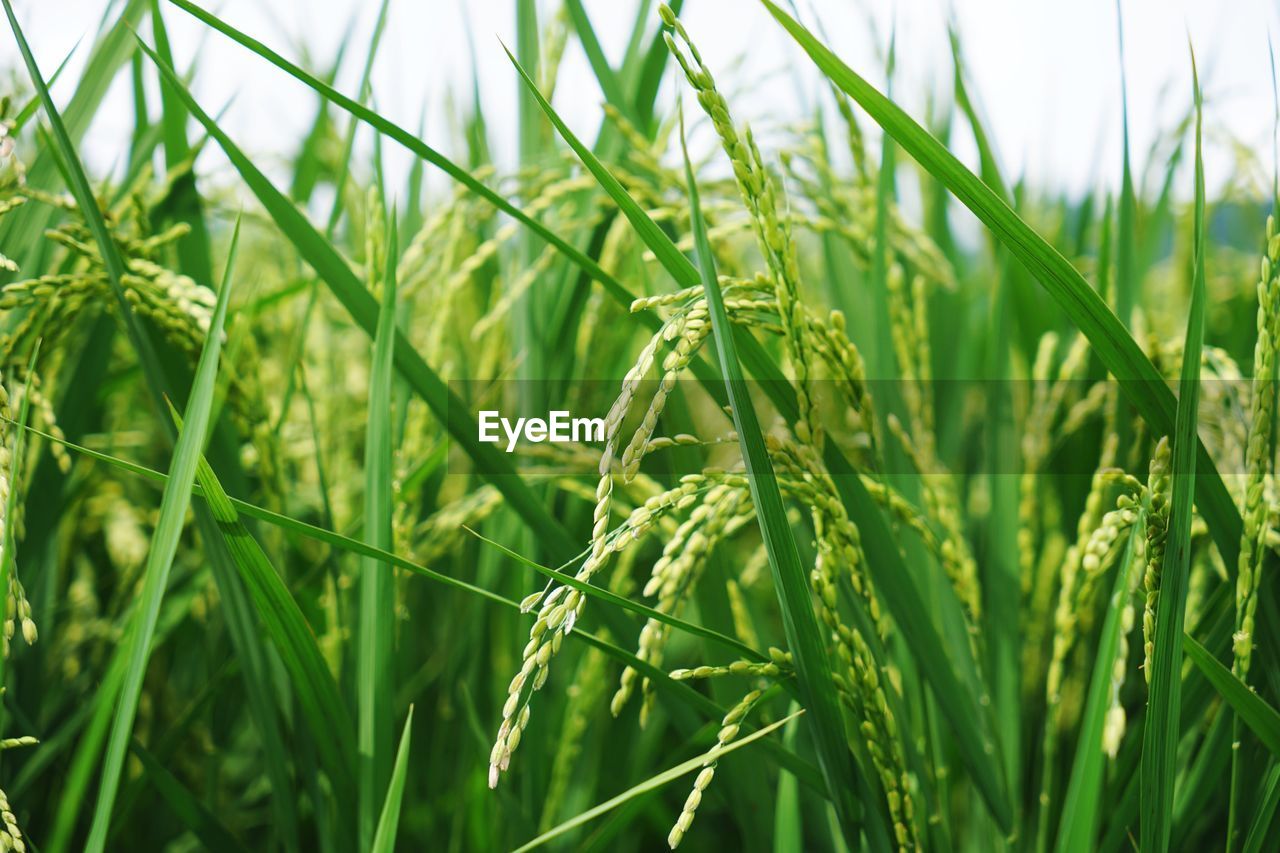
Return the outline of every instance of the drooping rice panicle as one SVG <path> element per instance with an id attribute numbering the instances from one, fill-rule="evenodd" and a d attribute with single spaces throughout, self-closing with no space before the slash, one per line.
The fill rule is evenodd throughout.
<path id="1" fill-rule="evenodd" d="M 1266 250 L 1262 260 L 1258 286 L 1257 339 L 1254 352 L 1254 373 L 1250 422 L 1246 445 L 1243 525 L 1236 581 L 1235 609 L 1236 613 L 1233 640 L 1233 670 L 1242 680 L 1248 676 L 1254 644 L 1254 626 L 1267 520 L 1264 492 L 1273 467 L 1272 433 L 1275 408 L 1275 377 L 1276 351 L 1280 341 L 1280 237 L 1275 232 L 1275 219 L 1268 216 L 1266 232 Z"/>
<path id="2" fill-rule="evenodd" d="M 789 223 L 781 214 L 773 178 L 766 169 L 749 127 L 741 135 L 733 124 L 725 99 L 716 88 L 715 81 L 681 23 L 669 6 L 664 3 L 659 6 L 668 46 L 680 64 L 688 81 L 698 94 L 699 103 L 710 118 L 730 162 L 744 203 L 751 213 L 760 247 L 777 286 L 775 293 L 794 371 L 800 415 L 797 428 L 800 440 L 820 443 L 822 433 L 812 401 L 812 356 L 806 341 L 806 323 L 799 283 L 800 277 L 795 245 Z"/>
<path id="3" fill-rule="evenodd" d="M 641 592 L 646 596 L 657 596 L 656 610 L 676 615 L 695 584 L 712 551 L 743 504 L 745 495 L 741 489 L 724 485 L 717 485 L 708 490 L 686 520 L 668 541 L 662 555 L 652 568 L 650 578 Z M 670 626 L 650 618 L 641 629 L 636 653 L 639 660 L 659 667 L 662 663 L 664 647 L 670 632 Z M 611 711 L 615 716 L 619 714 L 632 692 L 639 676 L 633 667 L 628 666 L 623 671 L 618 689 L 611 701 Z M 653 699 L 649 680 L 644 678 L 638 680 L 644 693 L 640 716 L 641 726 L 645 725 L 652 708 Z"/>
<path id="4" fill-rule="evenodd" d="M 1160 589 L 1160 580 L 1167 534 L 1171 493 L 1170 447 L 1167 437 L 1162 437 L 1156 446 L 1148 478 L 1148 489 L 1150 493 L 1150 510 L 1147 520 L 1146 566 L 1143 583 L 1145 594 L 1143 621 L 1144 655 L 1143 669 L 1146 680 L 1150 681 L 1149 667 L 1153 653 L 1155 611 Z"/>
<path id="5" fill-rule="evenodd" d="M 621 459 L 624 480 L 629 481 L 638 473 L 640 464 L 657 427 L 657 422 L 676 383 L 708 336 L 711 330 L 705 307 L 695 306 L 667 326 L 671 338 L 675 343 L 674 348 L 664 359 L 662 366 L 662 376 L 639 426 L 624 450 Z"/>
<path id="6" fill-rule="evenodd" d="M 977 566 L 968 546 L 962 526 L 960 509 L 952 480 L 947 472 L 939 471 L 937 460 L 928 458 L 923 454 L 931 452 L 927 442 L 916 443 L 911 440 L 910 434 L 893 414 L 888 419 L 890 429 L 922 477 L 921 489 L 928 514 L 944 532 L 939 548 L 941 564 L 965 609 L 971 634 L 976 631 L 981 618 L 981 591 L 978 581 Z"/>
<path id="7" fill-rule="evenodd" d="M 1135 625 L 1136 598 L 1145 565 L 1145 533 L 1146 507 L 1139 507 L 1137 519 L 1130 535 L 1132 539 L 1132 557 L 1129 565 L 1121 565 L 1116 569 L 1126 575 L 1123 609 L 1121 613 L 1116 652 L 1108 688 L 1108 703 L 1102 735 L 1102 746 L 1105 753 L 1113 759 L 1117 756 L 1126 731 L 1127 719 L 1121 693 L 1125 685 L 1129 668 L 1128 654 L 1129 646 L 1128 638 Z"/>
<path id="8" fill-rule="evenodd" d="M 763 691 L 757 689 L 746 694 L 722 719 L 716 743 L 704 758 L 704 767 L 699 773 L 677 819 L 668 836 L 668 845 L 673 850 L 678 847 L 691 827 L 703 794 L 714 778 L 719 753 L 738 736 L 743 722 L 754 706 L 764 696 Z"/>

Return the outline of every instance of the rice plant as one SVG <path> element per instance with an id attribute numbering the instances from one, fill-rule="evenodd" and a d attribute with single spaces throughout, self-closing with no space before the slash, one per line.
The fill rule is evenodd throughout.
<path id="1" fill-rule="evenodd" d="M 752 128 L 740 69 L 715 67 L 680 3 L 637 2 L 633 31 L 601 39 L 582 0 L 515 0 L 516 40 L 482 55 L 520 88 L 515 165 L 502 164 L 482 98 L 460 99 L 454 126 L 423 134 L 380 113 L 370 77 L 395 6 L 383 2 L 371 38 L 313 62 L 269 34 L 243 32 L 194 0 L 111 2 L 74 81 L 52 57 L 33 54 L 22 28 L 51 9 L 2 0 L 11 34 L 0 120 L 0 579 L 6 597 L 0 676 L 0 844 L 4 849 L 561 850 L 1280 850 L 1280 601 L 1275 429 L 1280 276 L 1276 163 L 1234 144 L 1237 174 L 1205 176 L 1205 147 L 1231 140 L 1187 50 L 1184 117 L 1145 155 L 1125 150 L 1121 184 L 1072 194 L 1005 173 L 952 35 L 950 96 L 923 121 L 871 83 L 895 58 L 850 55 L 825 37 L 819 12 L 764 1 L 742 5 L 790 39 L 786 62 L 813 65 L 812 121 Z M 193 81 L 214 71 L 175 50 L 166 26 L 181 19 L 314 100 L 314 121 L 282 168 L 245 149 Z M 132 82 L 132 143 L 106 172 L 85 161 L 90 129 L 116 77 Z M 601 102 L 595 138 L 582 138 L 563 120 L 560 66 L 571 46 L 585 57 Z M 383 163 L 390 150 L 414 163 L 401 181 Z M 974 163 L 956 157 L 960 134 L 977 143 Z M 362 70 L 356 90 L 334 84 L 346 67 Z"/>

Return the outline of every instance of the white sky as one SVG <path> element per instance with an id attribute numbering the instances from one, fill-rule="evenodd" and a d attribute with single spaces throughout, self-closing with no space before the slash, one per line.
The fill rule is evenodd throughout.
<path id="1" fill-rule="evenodd" d="M 974 91 L 1008 174 L 1072 190 L 1119 181 L 1119 69 L 1114 0 L 898 0 L 799 0 L 807 18 L 812 8 L 824 23 L 832 47 L 855 69 L 880 86 L 883 80 L 879 58 L 896 10 L 899 70 L 894 91 L 918 120 L 923 116 L 929 93 L 948 92 L 951 66 L 944 27 L 949 13 L 958 22 Z M 1238 139 L 1270 166 L 1273 105 L 1267 38 L 1277 27 L 1276 9 L 1261 0 L 1123 0 L 1134 158 L 1141 169 L 1150 141 L 1184 114 L 1191 95 L 1187 35 L 1195 44 L 1207 97 L 1208 174 L 1212 185 L 1236 170 L 1228 138 Z M 510 162 L 514 150 L 517 79 L 497 39 L 514 45 L 513 0 L 391 0 L 390 22 L 372 79 L 380 110 L 410 128 L 425 114 L 427 142 L 451 154 L 460 151 L 445 108 L 450 95 L 468 98 L 471 64 L 463 20 L 469 17 L 490 137 L 500 161 Z M 728 94 L 735 117 L 763 128 L 807 116 L 806 98 L 818 91 L 814 68 L 755 0 L 687 0 L 684 23 Z M 163 0 L 178 64 L 185 67 L 201 51 L 195 95 L 211 113 L 231 101 L 223 124 L 242 147 L 268 165 L 296 147 L 314 112 L 315 98 L 305 88 Z M 223 18 L 295 59 L 305 46 L 315 65 L 327 66 L 350 21 L 355 20 L 355 38 L 338 87 L 352 94 L 378 4 L 371 0 L 208 0 Z M 81 61 L 108 0 L 16 0 L 16 9 L 46 75 L 82 36 Z M 599 120 L 600 94 L 580 49 L 571 44 L 554 101 L 573 128 L 589 136 Z M 87 158 L 101 171 L 123 159 L 132 110 L 126 73 L 117 82 L 91 136 Z M 612 61 L 618 61 L 634 17 L 638 0 L 583 0 Z M 20 64 L 8 32 L 0 34 L 0 69 Z M 65 99 L 79 70 L 77 61 L 54 92 Z M 227 167 L 214 151 L 200 167 L 224 174 Z M 954 143 L 962 158 L 973 159 L 967 137 Z"/>

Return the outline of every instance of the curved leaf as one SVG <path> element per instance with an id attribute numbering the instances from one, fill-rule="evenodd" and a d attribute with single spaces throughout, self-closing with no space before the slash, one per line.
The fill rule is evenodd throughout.
<path id="1" fill-rule="evenodd" d="M 1119 382 L 1120 390 L 1158 434 L 1173 434 L 1177 401 L 1161 375 L 1117 318 L 1079 272 L 987 186 L 906 113 L 867 82 L 771 0 L 759 0 L 833 82 L 858 102 L 882 128 L 948 189 L 1019 259 L 1088 339 L 1101 361 Z M 1197 454 L 1196 500 L 1226 565 L 1235 566 L 1241 526 L 1241 518 L 1205 448 L 1200 444 Z"/>

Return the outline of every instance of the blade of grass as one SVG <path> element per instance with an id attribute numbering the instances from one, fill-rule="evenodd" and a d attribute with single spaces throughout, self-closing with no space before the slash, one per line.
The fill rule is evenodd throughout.
<path id="1" fill-rule="evenodd" d="M 168 195 L 169 209 L 174 221 L 186 223 L 191 230 L 176 243 L 180 270 L 200 283 L 212 283 L 213 275 L 210 260 L 210 242 L 203 212 L 203 201 L 197 189 L 194 171 L 185 169 L 171 187 Z M 166 168 L 172 173 L 182 167 L 192 155 L 186 132 L 187 114 L 180 100 L 176 98 L 169 87 L 160 85 L 160 94 L 162 109 L 163 144 Z M 174 65 L 168 34 L 160 11 L 159 0 L 151 0 L 150 11 L 157 53 L 170 65 Z"/>
<path id="2" fill-rule="evenodd" d="M 1244 853 L 1260 853 L 1265 847 L 1267 836 L 1274 833 L 1277 827 L 1274 818 L 1280 802 L 1280 763 L 1273 763 L 1264 784 L 1261 802 L 1245 840 L 1243 848 Z"/>
<path id="3" fill-rule="evenodd" d="M 581 0 L 566 0 L 565 7 L 599 86 L 608 103 L 618 109 L 623 115 L 632 116 L 633 112 L 630 104 L 623 93 L 622 85 L 613 69 L 609 64 L 602 47 Z"/>
<path id="4" fill-rule="evenodd" d="M 413 158 L 406 180 L 407 187 L 404 218 L 401 224 L 401 232 L 410 235 L 417 234 L 423 223 L 425 179 L 425 162 L 418 158 Z M 426 108 L 424 107 L 419 119 L 417 134 L 420 138 L 425 136 Z"/>
<path id="5" fill-rule="evenodd" d="M 1161 571 L 1141 768 L 1141 810 L 1140 827 L 1142 850 L 1162 853 L 1170 847 L 1174 785 L 1177 771 L 1177 747 L 1181 732 L 1179 722 L 1181 691 L 1182 642 L 1189 569 L 1193 495 L 1197 479 L 1197 428 L 1205 306 L 1205 193 L 1201 135 L 1202 101 L 1193 52 L 1192 64 L 1196 110 L 1195 137 L 1195 190 L 1192 265 L 1192 295 L 1183 353 L 1176 427 L 1172 439 L 1172 496 L 1166 553 Z"/>
<path id="6" fill-rule="evenodd" d="M 360 568 L 357 649 L 357 733 L 359 806 L 358 815 L 358 836 L 362 850 L 370 846 L 376 829 L 378 809 L 384 801 L 390 763 L 395 626 L 393 575 L 371 558 L 364 559 Z M 393 446 L 391 416 L 391 397 L 396 306 L 396 224 L 394 214 L 389 220 L 382 299 L 373 348 L 365 449 L 364 538 L 371 546 L 389 550 L 392 546 L 393 501 L 392 490 Z M 371 269 L 378 260 L 371 256 L 367 259 Z M 376 273 L 371 272 L 371 285 L 376 283 Z"/>
<path id="7" fill-rule="evenodd" d="M 217 816 L 211 811 L 154 756 L 135 740 L 131 744 L 132 752 L 139 760 L 160 798 L 185 827 L 208 849 L 223 851 L 242 851 L 247 850 Z"/>
<path id="8" fill-rule="evenodd" d="M 967 120 L 979 153 L 980 173 L 983 181 L 1007 204 L 1011 198 L 1001 172 L 994 148 L 968 90 L 959 33 L 953 21 L 947 29 L 953 64 L 953 89 L 957 105 Z"/>
<path id="9" fill-rule="evenodd" d="M 773 848 L 774 853 L 788 853 L 804 849 L 803 817 L 797 781 L 793 775 L 785 771 L 780 771 L 776 792 L 774 821 Z M 793 749 L 799 729 L 794 721 L 786 726 L 783 736 L 784 745 Z M 795 714 L 800 708 L 794 700 L 789 706 L 789 714 Z"/>
<path id="10" fill-rule="evenodd" d="M 218 530 L 289 676 L 300 704 L 303 718 L 311 731 L 323 765 L 335 790 L 335 799 L 352 803 L 355 798 L 353 779 L 356 761 L 352 747 L 355 731 L 336 684 L 302 612 L 258 543 L 240 520 L 236 507 L 228 497 L 209 464 L 201 458 L 196 473 L 200 493 L 218 524 Z"/>
<path id="11" fill-rule="evenodd" d="M 184 418 L 185 426 L 180 430 L 145 566 L 139 607 L 131 620 L 126 641 L 129 660 L 107 744 L 98 797 L 86 849 L 98 853 L 103 849 L 130 739 L 160 608 L 188 509 L 196 471 L 208 430 L 223 337 L 223 329 L 231 288 L 232 265 L 228 263 L 196 372 Z"/>
<path id="12" fill-rule="evenodd" d="M 683 156 L 696 252 L 713 330 L 713 335 L 741 447 L 749 485 L 782 614 L 784 630 L 794 661 L 802 699 L 810 717 L 815 748 L 846 842 L 854 847 L 858 838 L 851 797 L 854 788 L 866 787 L 855 775 L 823 635 L 813 608 L 807 575 L 801 563 L 781 495 L 737 353 L 732 326 L 722 301 L 712 253 L 700 209 L 699 197 L 686 146 Z M 878 810 L 866 804 L 868 839 L 873 850 L 890 848 L 888 829 L 881 823 Z"/>
<path id="13" fill-rule="evenodd" d="M 705 756 L 697 756 L 650 778 L 560 824 L 517 848 L 513 853 L 523 853 L 541 846 L 590 821 L 634 799 L 657 789 L 681 777 L 702 769 L 705 763 Z M 718 757 L 722 757 L 764 737 L 806 712 L 802 709 L 745 737 L 737 739 L 718 753 Z"/>
<path id="14" fill-rule="evenodd" d="M 516 23 L 516 38 L 517 50 L 523 62 L 535 77 L 539 72 L 541 58 L 537 4 L 534 0 L 514 0 Z M 520 163 L 524 166 L 534 165 L 540 153 L 541 143 L 541 123 L 535 120 L 538 113 L 536 104 L 527 91 L 517 90 L 517 117 Z"/>
<path id="15" fill-rule="evenodd" d="M 669 53 L 664 40 L 664 33 L 661 27 L 655 33 L 647 51 L 641 56 L 638 52 L 643 25 L 638 24 L 634 30 L 633 51 L 630 46 L 622 70 L 624 77 L 634 72 L 635 86 L 635 113 L 639 125 L 651 139 L 658 128 L 654 118 L 654 109 L 663 74 L 669 59 Z M 673 0 L 668 5 L 677 16 L 682 12 L 683 0 Z M 633 63 L 639 63 L 633 72 Z"/>
<path id="16" fill-rule="evenodd" d="M 550 377 L 547 354 L 551 347 L 544 334 L 550 326 L 548 321 L 549 305 L 541 293 L 531 289 L 518 296 L 511 317 L 513 344 L 520 357 L 516 368 L 517 384 L 516 404 L 526 411 L 542 411 L 548 403 L 544 381 Z M 548 141 L 538 114 L 537 103 L 523 87 L 517 87 L 517 115 L 518 167 L 527 174 L 534 174 L 546 163 L 544 147 Z M 517 52 L 536 78 L 542 66 L 537 0 L 513 0 L 515 8 Z M 519 268 L 527 268 L 536 263 L 540 249 L 533 234 L 523 229 L 515 238 L 515 252 L 507 258 Z M 536 551 L 541 545 L 531 530 L 522 531 L 524 550 Z M 531 199 L 526 183 L 518 189 L 522 202 L 528 204 Z"/>
<path id="17" fill-rule="evenodd" d="M 139 149 L 150 128 L 150 122 L 146 91 L 143 78 L 144 66 L 142 62 L 142 58 L 135 53 L 130 59 L 130 75 L 132 86 L 133 124 L 130 143 L 130 161 L 140 159 Z"/>
<path id="18" fill-rule="evenodd" d="M 299 150 L 292 162 L 293 170 L 289 193 L 291 198 L 303 205 L 309 202 L 324 172 L 325 162 L 322 151 L 324 142 L 334 126 L 329 114 L 329 103 L 322 98 L 318 103 L 315 116 L 302 140 Z M 334 58 L 323 78 L 327 85 L 332 85 L 341 69 L 347 48 L 352 43 L 351 34 L 355 24 L 354 17 L 348 24 L 340 41 Z"/>
<path id="19" fill-rule="evenodd" d="M 1201 644 L 1188 634 L 1183 634 L 1181 648 L 1219 694 L 1236 713 L 1241 720 L 1258 736 L 1260 742 L 1275 756 L 1280 758 L 1280 713 L 1224 666 Z"/>
<path id="20" fill-rule="evenodd" d="M 1118 50 L 1120 71 L 1122 134 L 1122 178 L 1117 225 L 1116 288 L 1114 302 L 1118 319 L 1127 326 L 1131 321 L 1131 316 L 1140 285 L 1136 263 L 1136 222 L 1137 204 L 1131 167 L 1130 149 L 1129 117 L 1125 60 L 1122 7 L 1120 0 L 1116 0 Z"/>
<path id="21" fill-rule="evenodd" d="M 390 783 L 370 850 L 374 853 L 393 853 L 407 774 L 411 731 L 414 707 L 410 705 L 397 752 Z"/>
<path id="22" fill-rule="evenodd" d="M 344 195 L 348 181 L 358 124 L 354 116 L 348 124 L 343 139 L 342 147 L 337 161 L 338 171 L 333 180 L 334 196 L 324 233 L 331 240 L 344 210 Z M 373 68 L 385 29 L 390 0 L 382 0 L 371 36 L 357 92 L 362 102 L 370 97 L 370 84 Z"/>
<path id="23" fill-rule="evenodd" d="M 829 78 L 856 101 L 931 174 L 946 185 L 969 210 L 1007 246 L 1089 340 L 1100 360 L 1119 381 L 1120 389 L 1157 434 L 1173 434 L 1177 401 L 1153 364 L 1081 274 L 988 187 L 894 103 L 887 99 L 771 0 L 759 0 Z M 1205 448 L 1198 447 L 1197 502 L 1225 563 L 1234 568 L 1239 546 L 1241 518 Z"/>

